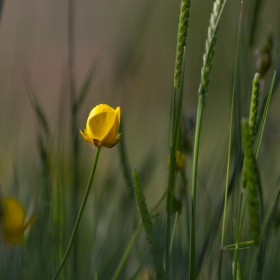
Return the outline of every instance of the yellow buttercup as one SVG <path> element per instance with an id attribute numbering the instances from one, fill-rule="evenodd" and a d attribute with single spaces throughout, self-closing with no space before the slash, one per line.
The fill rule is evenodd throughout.
<path id="1" fill-rule="evenodd" d="M 9 244 L 19 244 L 23 243 L 24 239 L 24 233 L 27 228 L 36 221 L 33 215 L 26 223 L 25 220 L 26 216 L 26 212 L 24 208 L 15 198 L 10 197 L 2 199 L 1 204 L 2 209 L 1 210 L 1 223 L 4 237 L 5 241 Z"/>
<path id="2" fill-rule="evenodd" d="M 115 109 L 105 104 L 100 104 L 93 108 L 89 115 L 87 120 L 86 127 L 83 132 L 80 130 L 81 135 L 85 141 L 97 147 L 105 146 L 106 147 L 111 148 L 117 144 L 121 140 L 121 135 L 118 131 L 120 123 L 120 106 Z"/>

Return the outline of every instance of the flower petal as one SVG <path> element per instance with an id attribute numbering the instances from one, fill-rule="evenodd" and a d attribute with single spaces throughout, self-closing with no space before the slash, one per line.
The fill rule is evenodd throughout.
<path id="1" fill-rule="evenodd" d="M 9 232 L 16 231 L 22 228 L 24 224 L 26 214 L 25 210 L 21 204 L 14 198 L 6 198 L 2 200 L 3 208 L 3 219 L 2 224 L 3 222 L 3 228 L 4 232 Z"/>
<path id="2" fill-rule="evenodd" d="M 2 227 L 5 239 L 7 243 L 12 244 L 20 244 L 23 242 L 24 238 L 24 224 L 26 213 L 24 207 L 14 198 L 6 198 L 2 200 L 2 207 L 3 212 L 2 221 Z"/>
<path id="3" fill-rule="evenodd" d="M 121 112 L 120 107 L 117 107 L 115 111 L 117 115 L 117 132 L 119 129 L 120 122 L 120 118 Z"/>
<path id="4" fill-rule="evenodd" d="M 109 143 L 104 144 L 105 147 L 110 148 L 114 147 L 117 143 L 118 145 L 118 143 L 121 139 L 121 133 L 118 133 L 115 138 L 114 140 Z"/>
<path id="5" fill-rule="evenodd" d="M 79 131 L 81 136 L 82 136 L 85 141 L 91 144 L 93 144 L 93 143 L 92 139 L 88 136 L 86 129 L 85 129 L 83 133 L 81 130 Z"/>

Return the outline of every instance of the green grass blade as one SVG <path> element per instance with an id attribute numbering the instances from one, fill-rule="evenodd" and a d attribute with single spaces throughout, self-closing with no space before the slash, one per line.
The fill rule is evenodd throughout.
<path id="1" fill-rule="evenodd" d="M 254 241 L 252 240 L 250 241 L 240 242 L 239 245 L 239 250 L 246 249 L 250 248 L 250 246 L 251 248 L 253 244 L 254 246 Z M 223 250 L 226 251 L 235 251 L 236 249 L 236 245 L 235 243 L 233 244 L 227 245 L 223 247 Z"/>
<path id="2" fill-rule="evenodd" d="M 160 260 L 156 250 L 155 239 L 153 225 L 151 217 L 147 206 L 146 201 L 141 184 L 140 185 L 140 180 L 138 172 L 136 169 L 134 169 L 133 176 L 135 194 L 139 208 L 143 225 L 145 230 L 146 236 L 146 238 L 149 244 L 149 250 L 152 256 L 155 269 L 157 275 L 157 279 L 161 280 L 162 279 L 166 279 L 166 276 L 163 267 L 162 263 Z"/>
<path id="3" fill-rule="evenodd" d="M 233 84 L 231 102 L 230 123 L 229 135 L 228 146 L 227 162 L 226 177 L 225 189 L 224 204 L 223 218 L 222 225 L 221 243 L 221 247 L 223 247 L 225 230 L 226 216 L 227 210 L 228 190 L 229 182 L 230 164 L 232 144 L 233 123 L 234 115 L 235 94 L 236 90 L 236 84 L 237 70 L 238 64 L 239 50 L 241 31 L 242 16 L 243 8 L 243 4 L 241 3 L 240 13 L 239 16 L 238 31 L 236 47 L 235 62 L 234 71 Z M 219 251 L 221 252 L 220 258 L 222 258 L 222 255 L 223 251 Z M 220 278 L 220 273 L 221 267 L 219 267 L 219 276 Z M 222 263 L 222 259 L 220 263 L 221 265 Z"/>
<path id="4" fill-rule="evenodd" d="M 50 137 L 50 131 L 49 126 L 46 115 L 45 114 L 42 107 L 39 103 L 37 99 L 33 89 L 30 84 L 26 81 L 27 92 L 30 102 L 35 113 L 39 124 L 40 128 L 42 128 L 44 133 L 45 133 L 44 137 L 47 138 L 49 135 Z"/>
<path id="5" fill-rule="evenodd" d="M 265 106 L 264 112 L 262 118 L 258 135 L 256 141 L 256 158 L 258 158 L 260 147 L 264 130 L 266 120 L 270 103 L 273 90 L 276 75 L 276 71 L 273 76 L 269 91 L 267 99 Z"/>
<path id="6" fill-rule="evenodd" d="M 93 77 L 95 73 L 96 69 L 96 63 L 94 63 L 90 68 L 85 80 L 84 81 L 82 86 L 78 94 L 77 101 L 76 99 L 75 105 L 75 109 L 78 111 L 81 107 L 81 106 L 89 92 L 90 86 L 91 86 L 93 81 Z"/>

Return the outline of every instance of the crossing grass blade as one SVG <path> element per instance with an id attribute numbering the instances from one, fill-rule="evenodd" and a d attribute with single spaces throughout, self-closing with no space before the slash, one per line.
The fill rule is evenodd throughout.
<path id="1" fill-rule="evenodd" d="M 265 124 L 267 117 L 269 107 L 273 90 L 275 81 L 276 73 L 277 72 L 275 72 L 272 79 L 268 95 L 266 102 L 264 111 L 261 122 L 259 132 L 257 136 L 256 143 L 256 157 L 258 157 L 259 152 L 262 139 L 262 138 L 264 131 Z"/>

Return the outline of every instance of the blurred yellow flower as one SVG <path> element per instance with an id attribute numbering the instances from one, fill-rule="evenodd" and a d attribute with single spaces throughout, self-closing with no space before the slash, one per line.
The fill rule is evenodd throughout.
<path id="1" fill-rule="evenodd" d="M 10 197 L 2 199 L 1 204 L 1 223 L 4 237 L 5 241 L 9 244 L 22 244 L 24 239 L 24 233 L 27 228 L 34 223 L 36 217 L 32 216 L 27 222 L 25 222 L 26 212 L 24 208 L 15 198 Z"/>
<path id="2" fill-rule="evenodd" d="M 177 149 L 176 156 L 176 170 L 181 170 L 185 168 L 186 161 L 185 159 L 185 155 L 178 150 Z M 170 155 L 168 155 L 167 162 L 167 166 L 169 169 L 170 165 Z"/>
<path id="3" fill-rule="evenodd" d="M 145 267 L 143 271 L 142 269 L 142 272 L 138 275 L 137 280 L 147 280 L 156 279 L 156 277 L 154 269 L 151 267 L 147 267 L 146 269 Z"/>
<path id="4" fill-rule="evenodd" d="M 106 147 L 111 148 L 117 144 L 121 140 L 121 135 L 118 131 L 120 123 L 120 106 L 115 109 L 105 104 L 100 104 L 93 108 L 89 115 L 87 120 L 86 127 L 83 132 L 80 130 L 81 135 L 85 141 L 97 147 L 105 146 Z"/>

